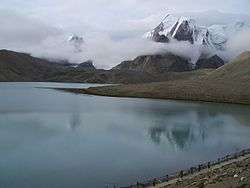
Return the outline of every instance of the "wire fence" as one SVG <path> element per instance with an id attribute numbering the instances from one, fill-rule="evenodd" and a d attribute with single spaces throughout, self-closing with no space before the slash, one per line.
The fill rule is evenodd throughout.
<path id="1" fill-rule="evenodd" d="M 202 171 L 200 170 L 208 169 L 216 165 L 217 165 L 233 160 L 246 155 L 250 154 L 250 149 L 245 149 L 238 152 L 235 152 L 231 154 L 229 154 L 216 160 L 200 164 L 196 166 L 191 167 L 185 170 L 182 170 L 175 173 L 169 174 L 166 175 L 161 177 L 149 179 L 144 181 L 138 182 L 136 184 L 125 187 L 119 187 L 122 188 L 139 188 L 144 187 L 155 186 L 155 185 L 163 182 L 167 182 L 174 179 L 178 178 L 182 178 L 189 175 L 196 173 Z M 112 188 L 114 187 L 110 187 L 108 188 Z"/>

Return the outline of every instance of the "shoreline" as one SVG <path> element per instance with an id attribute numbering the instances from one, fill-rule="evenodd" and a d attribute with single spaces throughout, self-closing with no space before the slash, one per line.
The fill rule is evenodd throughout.
<path id="1" fill-rule="evenodd" d="M 135 184 L 129 186 L 121 187 L 122 188 L 140 188 L 144 187 L 149 188 L 189 188 L 193 187 L 204 188 L 208 186 L 210 188 L 230 187 L 235 188 L 250 188 L 250 149 L 246 149 L 238 152 L 232 153 L 218 159 L 214 161 L 209 161 L 205 163 L 201 164 L 197 166 L 191 167 L 189 169 L 181 170 L 175 173 L 166 175 L 161 177 L 154 178 L 143 182 L 138 182 Z M 51 89 L 78 94 L 91 94 L 84 92 L 89 89 L 65 88 L 45 88 L 47 89 Z M 240 173 L 242 166 L 247 169 L 247 175 Z M 232 182 L 232 186 L 225 186 L 225 184 Z M 135 98 L 145 98 L 143 97 L 132 97 Z M 249 187 L 244 187 L 245 183 Z M 220 185 L 219 187 L 217 184 L 223 184 L 224 186 Z M 207 102 L 206 100 L 201 102 Z M 192 100 L 188 102 L 193 102 Z M 195 102 L 200 102 L 199 100 Z M 116 185 L 113 186 L 116 187 Z"/>
<path id="2" fill-rule="evenodd" d="M 91 91 L 91 89 L 96 89 L 96 88 L 100 89 L 103 87 L 107 87 L 105 86 L 96 86 L 98 87 L 82 88 L 46 88 L 42 87 L 40 88 L 49 89 L 53 89 L 66 92 L 77 94 L 82 94 L 98 96 L 106 97 L 125 98 L 151 99 L 167 100 L 180 101 L 193 102 L 206 103 L 210 103 L 227 104 L 242 105 L 249 106 L 250 104 L 249 102 L 237 102 L 231 101 L 211 100 L 207 100 L 184 98 L 165 97 L 144 96 L 138 96 L 118 94 L 107 94 L 100 92 Z"/>
<path id="3" fill-rule="evenodd" d="M 144 182 L 137 182 L 136 184 L 125 187 L 120 187 L 123 188 L 169 188 L 196 187 L 201 187 L 201 188 L 205 187 L 209 185 L 213 187 L 213 184 L 219 183 L 223 184 L 223 178 L 227 177 L 232 179 L 240 178 L 241 183 L 248 186 L 246 188 L 250 187 L 250 149 L 246 149 L 239 152 L 234 153 L 224 156 L 226 157 L 219 158 L 215 161 L 211 161 L 198 165 L 194 167 L 190 167 L 189 169 L 181 170 L 175 173 L 166 175 L 161 177 L 150 179 Z M 248 176 L 246 178 L 245 176 L 239 177 L 241 170 L 237 168 L 244 166 L 244 164 L 248 172 Z M 231 168 L 235 170 L 230 174 L 226 171 Z M 214 174 L 215 178 L 210 174 Z M 216 188 L 222 186 L 215 186 Z M 221 175 L 218 173 L 222 173 Z"/>

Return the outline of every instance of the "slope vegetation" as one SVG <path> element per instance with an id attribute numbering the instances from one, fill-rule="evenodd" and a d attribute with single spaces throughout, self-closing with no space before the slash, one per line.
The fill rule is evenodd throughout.
<path id="1" fill-rule="evenodd" d="M 190 100 L 198 101 L 219 102 L 235 103 L 246 104 L 250 104 L 250 52 L 245 52 L 238 57 L 233 61 L 203 76 L 191 77 L 188 79 L 171 80 L 171 81 L 153 83 L 143 84 L 136 84 L 100 87 L 91 88 L 84 90 L 71 90 L 74 92 L 85 93 L 99 95 L 122 97 L 135 97 L 152 98 L 167 99 Z"/>
<path id="2" fill-rule="evenodd" d="M 192 77 L 193 75 L 189 66 L 188 61 L 180 57 L 169 54 L 163 55 L 150 55 L 137 57 L 135 60 L 124 62 L 110 70 L 97 69 L 93 66 L 92 62 L 88 61 L 78 65 L 74 64 L 73 65 L 66 62 L 52 62 L 44 59 L 32 57 L 32 56 L 28 54 L 15 52 L 6 50 L 0 50 L 0 81 L 17 82 L 21 81 L 26 82 L 30 81 L 32 82 L 41 81 L 64 82 L 100 83 L 143 83 L 164 81 Z M 198 75 L 206 74 L 209 70 L 203 70 L 201 71 L 196 71 Z"/>

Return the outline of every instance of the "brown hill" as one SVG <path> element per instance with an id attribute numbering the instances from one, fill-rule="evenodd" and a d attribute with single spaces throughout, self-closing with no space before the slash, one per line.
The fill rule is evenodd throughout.
<path id="1" fill-rule="evenodd" d="M 250 104 L 250 52 L 245 52 L 238 57 L 233 61 L 216 70 L 211 72 L 204 76 L 190 77 L 193 79 L 183 79 L 164 82 L 153 83 L 145 84 L 135 84 L 125 85 L 111 86 L 91 88 L 84 90 L 69 90 L 78 93 L 86 93 L 90 94 L 110 96 L 125 97 L 135 97 L 168 99 L 189 100 L 201 101 L 216 102 L 238 103 L 245 104 Z"/>
<path id="2" fill-rule="evenodd" d="M 42 81 L 44 80 L 52 74 L 62 69 L 64 66 L 56 63 L 53 63 L 43 59 L 33 57 L 28 54 L 4 50 L 0 50 L 0 81 Z"/>
<path id="3" fill-rule="evenodd" d="M 213 80 L 223 80 L 241 82 L 245 82 L 249 81 L 250 83 L 250 52 L 244 52 L 230 63 L 227 64 L 213 72 L 209 75 L 208 79 Z"/>
<path id="4" fill-rule="evenodd" d="M 7 81 L 11 82 L 13 81 L 17 82 L 21 81 L 28 82 L 44 81 L 63 82 L 77 82 L 100 83 L 137 83 L 146 82 L 159 81 L 158 77 L 156 77 L 147 73 L 139 73 L 134 71 L 126 70 L 128 71 L 110 70 L 112 71 L 104 70 L 100 70 L 96 69 L 91 62 L 85 62 L 78 65 L 76 69 L 72 67 L 68 63 L 64 63 L 52 62 L 44 59 L 33 57 L 28 54 L 16 52 L 5 50 L 0 50 L 0 81 Z"/>
<path id="5" fill-rule="evenodd" d="M 224 65 L 225 64 L 224 62 L 219 56 L 215 55 L 209 58 L 207 58 L 199 59 L 196 64 L 195 69 L 207 69 L 211 68 L 212 69 L 216 69 Z"/>
<path id="6" fill-rule="evenodd" d="M 139 72 L 144 72 L 152 74 L 160 74 L 168 72 L 178 72 L 191 71 L 192 69 L 192 65 L 185 59 L 181 57 L 171 54 L 161 54 L 157 55 L 150 55 L 140 56 L 131 61 L 125 61 L 113 68 L 113 70 L 123 70 L 127 71 L 127 70 Z"/>
<path id="7" fill-rule="evenodd" d="M 143 83 L 165 81 L 169 80 L 188 79 L 193 76 L 192 72 L 185 72 L 177 73 L 183 71 L 190 70 L 188 62 L 182 58 L 170 54 L 164 55 L 140 56 L 133 61 L 121 63 L 121 64 L 111 70 L 104 70 L 96 69 L 91 62 L 87 62 L 80 64 L 76 67 L 76 63 L 72 65 L 66 62 L 52 62 L 44 59 L 33 57 L 29 54 L 21 53 L 5 50 L 0 50 L 0 81 L 30 81 L 34 82 L 39 81 L 66 82 L 100 83 Z M 198 76 L 206 74 L 207 70 L 197 71 Z"/>

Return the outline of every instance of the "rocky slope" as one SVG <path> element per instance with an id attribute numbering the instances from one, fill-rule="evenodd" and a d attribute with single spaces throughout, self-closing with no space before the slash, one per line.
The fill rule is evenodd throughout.
<path id="1" fill-rule="evenodd" d="M 245 52 L 243 53 L 232 61 L 232 62 L 227 64 L 213 72 L 211 74 L 207 79 L 211 80 L 222 80 L 235 82 L 235 81 L 243 83 L 245 83 L 245 87 L 250 89 L 249 87 L 250 79 L 250 52 Z"/>
<path id="2" fill-rule="evenodd" d="M 71 64 L 65 61 L 59 62 L 54 62 L 39 58 L 32 57 L 28 54 L 21 53 L 5 50 L 0 50 L 0 81 L 42 81 L 65 82 L 77 82 L 100 83 L 140 83 L 164 81 L 178 79 L 193 76 L 191 71 L 192 69 L 188 61 L 183 58 L 170 54 L 141 56 L 131 61 L 122 62 L 122 63 L 110 70 L 104 70 L 96 69 L 91 61 L 89 61 L 79 64 Z M 201 71 L 197 74 L 204 74 L 208 71 Z M 213 68 L 213 66 L 209 66 L 209 68 Z"/>
<path id="3" fill-rule="evenodd" d="M 76 66 L 76 68 L 87 71 L 95 71 L 96 70 L 95 66 L 94 66 L 92 61 L 90 60 L 85 62 L 79 64 L 79 65 Z"/>
<path id="4" fill-rule="evenodd" d="M 130 61 L 125 61 L 114 67 L 112 70 L 128 71 L 143 72 L 156 75 L 161 74 L 172 72 L 180 72 L 191 71 L 194 69 L 215 69 L 220 67 L 224 65 L 225 63 L 219 56 L 215 55 L 211 57 L 207 58 L 199 59 L 195 66 L 195 68 L 189 61 L 184 58 L 168 53 L 165 54 L 151 55 L 140 56 Z"/>
<path id="5" fill-rule="evenodd" d="M 154 178 L 143 182 L 137 182 L 136 184 L 128 186 L 127 188 L 181 188 L 189 188 L 193 187 L 202 188 L 220 188 L 224 187 L 237 188 L 248 188 L 250 185 L 250 167 L 249 169 L 250 161 L 250 157 L 249 150 L 242 150 L 242 151 L 234 153 L 221 157 L 214 161 L 209 161 L 202 164 L 198 164 L 197 166 L 193 166 L 188 169 L 183 169 L 178 172 L 162 176 L 158 178 Z"/>
<path id="6" fill-rule="evenodd" d="M 140 72 L 144 72 L 152 74 L 157 74 L 169 72 L 178 72 L 191 71 L 192 69 L 192 65 L 185 59 L 175 55 L 171 54 L 160 54 L 158 55 L 154 55 L 140 56 L 135 59 L 131 61 L 125 61 L 113 68 L 113 70 L 127 70 Z"/>
<path id="7" fill-rule="evenodd" d="M 63 71 L 63 70 L 67 69 L 68 65 L 56 63 L 57 62 L 51 62 L 47 60 L 42 59 L 33 57 L 28 54 L 4 50 L 0 50 L 0 81 L 43 81 L 45 80 L 52 75 L 59 71 Z"/>
<path id="8" fill-rule="evenodd" d="M 5 50 L 0 50 L 0 81 L 17 82 L 21 81 L 28 82 L 37 82 L 49 81 L 56 82 L 66 82 L 99 83 L 140 83 L 158 81 L 168 78 L 161 76 L 152 75 L 145 72 L 138 72 L 130 70 L 104 70 L 96 69 L 92 63 L 88 61 L 78 65 L 72 64 L 65 62 L 60 63 L 56 62 L 52 62 L 44 59 L 32 57 L 31 55 L 23 53 L 16 52 Z"/>
<path id="9" fill-rule="evenodd" d="M 78 65 L 74 64 L 71 64 L 67 62 L 60 62 L 56 61 L 56 62 L 34 57 L 28 54 L 16 52 L 5 50 L 0 50 L 0 81 L 18 81 L 16 82 L 22 81 L 26 82 L 47 81 L 70 82 L 84 82 L 92 76 L 96 70 L 92 63 L 86 62 L 82 64 Z"/>
<path id="10" fill-rule="evenodd" d="M 190 100 L 198 101 L 219 102 L 235 103 L 246 104 L 250 104 L 250 51 L 242 54 L 238 57 L 232 62 L 225 65 L 205 75 L 197 77 L 190 77 L 189 79 L 183 78 L 185 79 L 174 80 L 163 82 L 143 84 L 139 84 L 123 85 L 91 88 L 83 90 L 72 90 L 72 92 L 85 93 L 99 95 L 111 96 L 124 97 L 133 97 L 154 98 L 167 99 Z"/>
<path id="11" fill-rule="evenodd" d="M 195 69 L 216 69 L 224 65 L 225 64 L 224 62 L 219 56 L 215 55 L 209 58 L 200 59 L 196 62 Z"/>
<path id="12" fill-rule="evenodd" d="M 176 17 L 172 15 L 167 15 L 158 26 L 144 35 L 147 38 L 157 42 L 161 42 L 165 43 L 175 39 L 179 41 L 188 41 L 192 44 L 203 46 L 213 49 L 221 50 L 225 49 L 226 44 L 229 39 L 234 37 L 238 32 L 248 27 L 244 22 L 240 22 L 232 23 L 228 25 L 212 25 L 208 27 L 201 26 L 197 24 L 195 20 L 185 17 Z"/>

